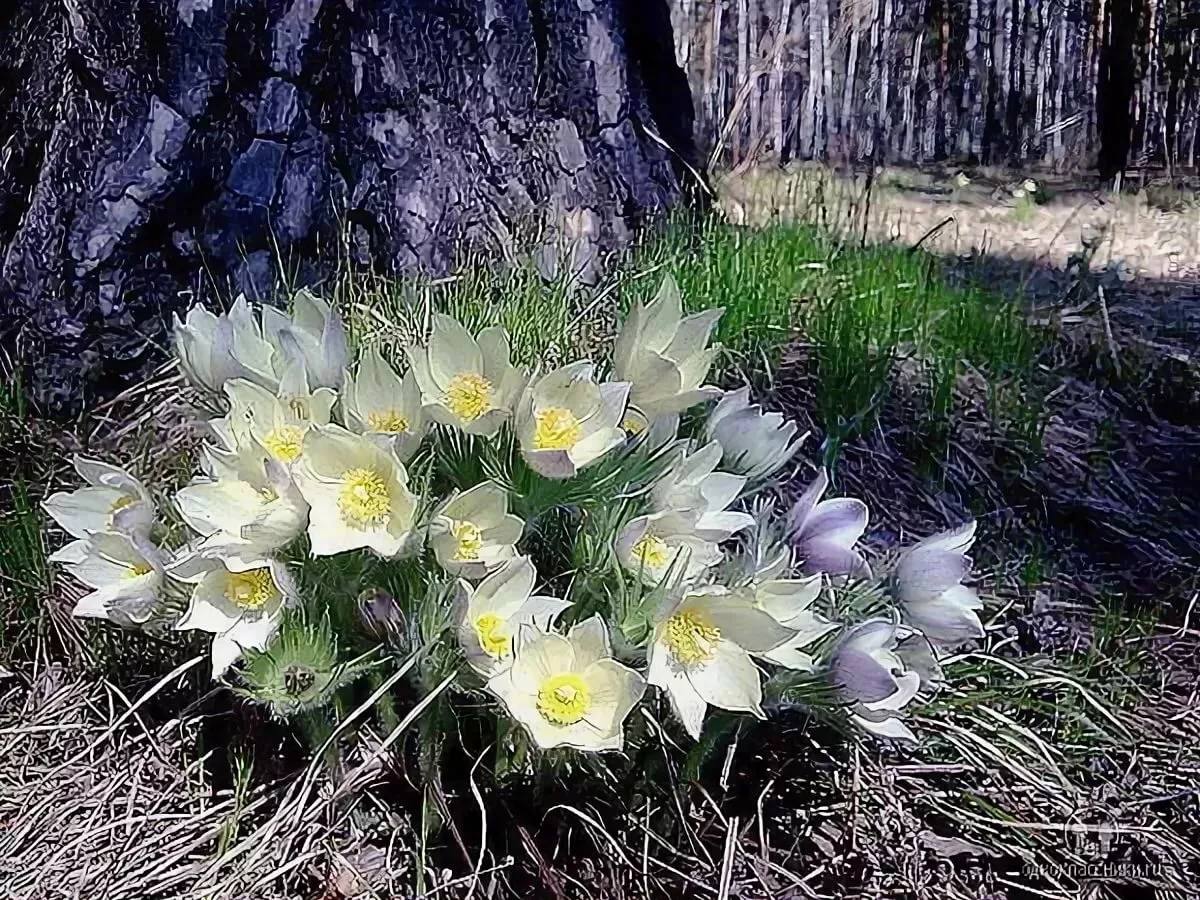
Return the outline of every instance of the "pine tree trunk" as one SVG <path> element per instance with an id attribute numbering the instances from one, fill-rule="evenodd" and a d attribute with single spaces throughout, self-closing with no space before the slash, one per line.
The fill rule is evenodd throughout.
<path id="1" fill-rule="evenodd" d="M 76 0 L 62 4 L 9 0 L 0 20 L 0 138 L 7 157 L 0 173 L 0 338 L 28 349 L 37 394 L 49 404 L 72 404 L 89 392 L 108 393 L 153 363 L 168 314 L 192 294 L 214 290 L 269 295 L 280 263 L 298 282 L 320 282 L 344 245 L 351 265 L 389 274 L 448 271 L 465 245 L 496 252 L 532 229 L 547 237 L 538 259 L 546 268 L 591 271 L 601 250 L 623 242 L 640 222 L 667 210 L 682 193 L 677 157 L 694 163 L 690 96 L 674 53 L 667 0 L 275 0 Z"/>

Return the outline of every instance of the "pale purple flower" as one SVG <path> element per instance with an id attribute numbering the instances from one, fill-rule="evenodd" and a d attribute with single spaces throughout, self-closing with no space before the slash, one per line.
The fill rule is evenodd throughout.
<path id="1" fill-rule="evenodd" d="M 918 632 L 882 619 L 867 620 L 850 630 L 841 640 L 831 656 L 829 675 L 830 682 L 847 704 L 847 712 L 855 725 L 879 737 L 916 742 L 916 737 L 902 719 L 902 712 L 924 687 L 931 687 L 941 681 L 941 673 L 927 640 Z"/>
<path id="2" fill-rule="evenodd" d="M 967 554 L 975 539 L 976 523 L 971 521 L 954 529 L 926 538 L 904 552 L 896 568 L 894 585 L 896 595 L 906 620 L 922 631 L 936 645 L 952 647 L 983 636 L 984 631 L 977 612 L 983 604 L 974 590 L 960 583 L 971 569 L 971 559 Z"/>
<path id="3" fill-rule="evenodd" d="M 722 449 L 725 466 L 754 480 L 766 479 L 785 465 L 794 457 L 806 435 L 796 438 L 797 426 L 795 422 L 785 422 L 782 415 L 776 412 L 764 412 L 760 406 L 749 402 L 749 387 L 725 393 L 712 412 L 705 427 L 707 439 L 717 441 Z"/>
<path id="4" fill-rule="evenodd" d="M 828 486 L 828 475 L 823 469 L 793 506 L 788 516 L 788 537 L 797 553 L 802 570 L 809 574 L 823 573 L 833 576 L 845 576 L 855 578 L 870 578 L 870 567 L 855 545 L 866 530 L 869 515 L 866 505 L 860 500 L 853 498 L 820 499 Z"/>

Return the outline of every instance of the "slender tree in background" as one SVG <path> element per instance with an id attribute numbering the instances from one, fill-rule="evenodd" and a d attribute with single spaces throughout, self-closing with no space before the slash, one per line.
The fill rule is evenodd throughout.
<path id="1" fill-rule="evenodd" d="M 703 114 L 698 133 L 701 139 L 723 132 L 720 160 L 736 166 L 756 154 L 775 159 L 808 158 L 850 162 L 960 160 L 992 164 L 1045 165 L 1062 169 L 1098 167 L 1106 177 L 1135 164 L 1195 165 L 1200 124 L 1200 5 L 1194 0 L 781 0 L 717 0 L 710 4 L 694 3 L 676 15 L 677 42 L 694 33 L 706 35 L 705 68 L 687 67 Z M 743 80 L 764 71 L 772 73 L 734 109 Z"/>

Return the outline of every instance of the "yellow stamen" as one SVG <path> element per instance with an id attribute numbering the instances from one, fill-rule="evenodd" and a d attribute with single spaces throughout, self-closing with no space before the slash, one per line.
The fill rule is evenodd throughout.
<path id="1" fill-rule="evenodd" d="M 281 425 L 270 431 L 262 441 L 264 448 L 275 458 L 284 462 L 290 463 L 296 460 L 302 452 L 303 432 L 300 427 L 288 425 Z"/>
<path id="2" fill-rule="evenodd" d="M 128 568 L 128 578 L 137 578 L 149 574 L 152 570 L 149 565 L 142 563 L 137 563 Z"/>
<path id="3" fill-rule="evenodd" d="M 347 471 L 342 475 L 343 486 L 338 499 L 338 506 L 344 522 L 349 527 L 362 530 L 378 526 L 388 519 L 391 507 L 391 499 L 385 478 L 371 469 L 356 468 Z"/>
<path id="4" fill-rule="evenodd" d="M 547 722 L 560 726 L 572 725 L 583 719 L 591 705 L 590 693 L 586 684 L 579 675 L 572 673 L 563 673 L 551 676 L 543 681 L 538 692 L 536 704 L 537 710 Z"/>
<path id="5" fill-rule="evenodd" d="M 110 513 L 114 514 L 132 505 L 139 499 L 132 495 L 123 495 L 114 501 L 110 507 Z"/>
<path id="6" fill-rule="evenodd" d="M 446 390 L 445 405 L 463 421 L 472 421 L 480 417 L 491 408 L 493 387 L 490 381 L 477 373 L 462 373 L 452 378 Z"/>
<path id="7" fill-rule="evenodd" d="M 645 568 L 652 570 L 664 568 L 670 562 L 670 549 L 668 544 L 660 538 L 650 533 L 646 533 L 633 547 L 631 553 L 635 560 L 640 561 Z"/>
<path id="8" fill-rule="evenodd" d="M 483 545 L 482 532 L 474 523 L 464 520 L 456 520 L 451 527 L 451 532 L 458 542 L 452 558 L 456 561 L 471 561 L 478 560 L 480 551 Z"/>
<path id="9" fill-rule="evenodd" d="M 582 439 L 582 426 L 578 418 L 569 410 L 557 407 L 549 407 L 536 413 L 535 420 L 534 445 L 536 449 L 543 450 L 551 449 L 560 450 L 568 450 Z"/>
<path id="10" fill-rule="evenodd" d="M 646 430 L 647 426 L 647 422 L 640 417 L 632 415 L 627 415 L 621 423 L 621 429 L 631 436 L 637 436 Z"/>
<path id="11" fill-rule="evenodd" d="M 720 629 L 713 624 L 701 613 L 695 610 L 687 610 L 675 614 L 668 618 L 664 626 L 663 639 L 669 651 L 676 661 L 685 666 L 705 663 L 713 659 L 721 634 Z"/>
<path id="12" fill-rule="evenodd" d="M 261 609 L 280 595 L 269 568 L 264 567 L 241 572 L 229 572 L 226 579 L 225 596 L 230 602 L 242 609 L 253 611 Z"/>
<path id="13" fill-rule="evenodd" d="M 498 633 L 504 623 L 500 617 L 493 613 L 486 613 L 477 617 L 474 622 L 474 626 L 481 649 L 492 658 L 501 659 L 510 655 L 512 640 L 510 636 Z"/>
<path id="14" fill-rule="evenodd" d="M 409 431 L 409 421 L 398 410 L 394 409 L 372 411 L 367 417 L 368 430 L 374 432 L 397 434 Z"/>

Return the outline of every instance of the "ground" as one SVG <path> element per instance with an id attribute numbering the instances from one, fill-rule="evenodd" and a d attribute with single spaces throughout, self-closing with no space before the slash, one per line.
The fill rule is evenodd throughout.
<path id="1" fill-rule="evenodd" d="M 2 443 L 10 473 L 0 543 L 4 596 L 0 675 L 0 884 L 15 897 L 99 896 L 115 898 L 201 896 L 289 897 L 526 895 L 564 897 L 1003 897 L 1186 896 L 1198 870 L 1197 565 L 1200 561 L 1200 299 L 1200 202 L 1160 187 L 1127 197 L 1039 175 L 1035 194 L 1013 198 L 1026 174 L 967 171 L 970 183 L 957 187 L 953 171 L 883 171 L 868 182 L 808 169 L 737 175 L 722 181 L 719 206 L 731 222 L 652 239 L 591 293 L 553 291 L 526 273 L 471 270 L 452 283 L 406 289 L 348 286 L 339 297 L 363 340 L 397 340 L 424 300 L 480 320 L 500 313 L 529 357 L 570 356 L 569 333 L 590 345 L 608 340 L 615 307 L 672 270 L 691 305 L 725 305 L 726 373 L 752 372 L 759 397 L 812 432 L 786 499 L 823 463 L 832 468 L 837 492 L 865 498 L 872 511 L 872 554 L 975 515 L 983 526 L 977 561 L 988 602 L 989 640 L 951 662 L 952 688 L 919 717 L 924 746 L 905 753 L 839 735 L 802 705 L 779 700 L 769 728 L 745 729 L 690 754 L 665 752 L 658 785 L 591 787 L 570 780 L 480 795 L 469 765 L 432 791 L 415 783 L 403 760 L 326 773 L 277 728 L 219 697 L 195 676 L 189 645 L 136 640 L 68 619 L 71 586 L 47 572 L 35 496 L 63 476 L 66 452 L 77 446 L 119 451 L 165 470 L 195 436 L 180 425 L 178 382 L 171 373 L 63 433 L 9 400 Z M 449 823 L 425 844 L 417 839 L 431 803 Z M 368 754 L 379 737 L 365 727 L 355 753 Z"/>

